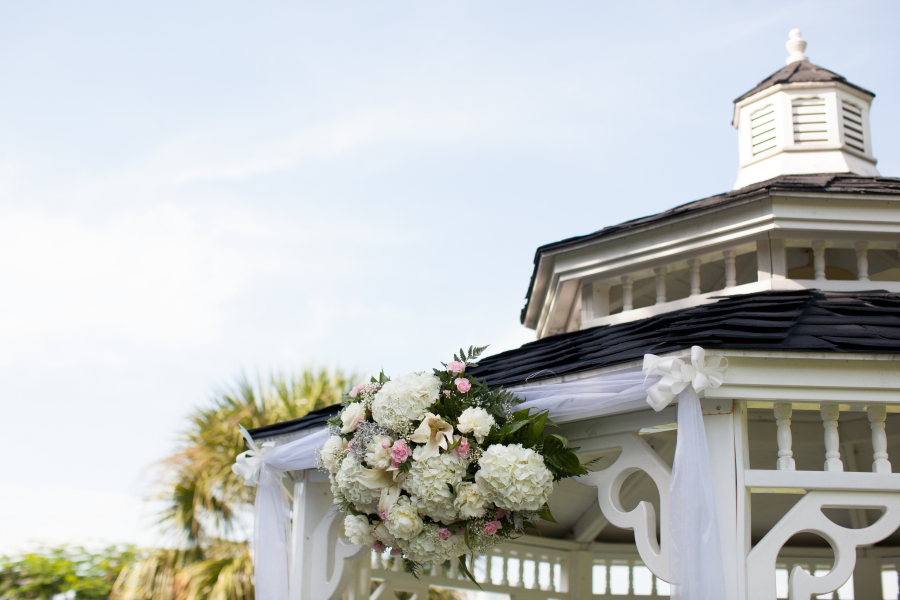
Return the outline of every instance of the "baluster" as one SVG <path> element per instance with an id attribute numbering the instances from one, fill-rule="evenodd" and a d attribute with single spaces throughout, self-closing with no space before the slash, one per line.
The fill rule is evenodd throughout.
<path id="1" fill-rule="evenodd" d="M 777 432 L 778 457 L 777 466 L 777 470 L 795 470 L 795 462 L 792 451 L 792 433 L 791 428 L 792 406 L 790 403 L 776 403 L 774 406 L 774 412 L 776 420 Z"/>
<path id="2" fill-rule="evenodd" d="M 519 555 L 519 570 L 517 587 L 525 587 L 524 578 L 524 570 L 525 554 L 523 553 Z"/>
<path id="3" fill-rule="evenodd" d="M 826 452 L 825 471 L 834 472 L 843 472 L 843 466 L 840 456 L 838 427 L 839 409 L 839 405 L 828 405 L 821 408 L 821 415 L 825 432 L 824 439 Z"/>
<path id="4" fill-rule="evenodd" d="M 723 252 L 725 265 L 725 287 L 728 288 L 736 286 L 736 250 L 726 250 Z"/>
<path id="5" fill-rule="evenodd" d="M 695 258 L 688 261 L 690 272 L 690 284 L 691 288 L 690 292 L 690 296 L 696 296 L 701 294 L 701 281 L 700 274 L 701 260 Z"/>
<path id="6" fill-rule="evenodd" d="M 623 312 L 633 310 L 633 278 L 629 275 L 621 276 L 622 287 L 623 309 L 622 307 Z"/>
<path id="7" fill-rule="evenodd" d="M 857 262 L 857 279 L 860 281 L 866 282 L 870 281 L 868 270 L 868 257 L 867 253 L 868 249 L 868 242 L 863 241 L 855 243 L 855 246 Z"/>
<path id="8" fill-rule="evenodd" d="M 885 429 L 886 409 L 885 405 L 877 405 L 868 407 L 867 412 L 872 432 L 873 458 L 872 471 L 876 473 L 892 473 L 891 465 L 888 459 L 886 433 Z"/>
<path id="9" fill-rule="evenodd" d="M 666 302 L 666 279 L 665 279 L 667 270 L 665 266 L 654 268 L 654 271 L 656 279 L 656 304 L 661 304 Z"/>
<path id="10" fill-rule="evenodd" d="M 549 574 L 549 591 L 556 591 L 555 571 L 555 567 L 556 563 L 555 557 L 551 556 L 549 560 L 550 573 Z"/>
<path id="11" fill-rule="evenodd" d="M 459 579 L 459 567 L 458 560 L 450 560 L 450 567 L 448 577 L 450 579 Z"/>
<path id="12" fill-rule="evenodd" d="M 501 585 L 505 586 L 509 586 L 509 580 L 508 576 L 509 564 L 508 556 L 505 552 L 502 556 L 502 567 L 503 571 L 501 581 Z"/>
<path id="13" fill-rule="evenodd" d="M 391 570 L 395 572 L 399 572 L 401 569 L 401 565 L 403 561 L 402 561 L 400 556 L 393 556 L 392 564 L 391 566 Z"/>
<path id="14" fill-rule="evenodd" d="M 532 589 L 541 589 L 540 584 L 539 577 L 539 573 L 540 557 L 535 554 L 533 562 L 533 573 L 534 581 Z"/>
<path id="15" fill-rule="evenodd" d="M 606 589 L 604 593 L 611 596 L 611 583 L 612 575 L 611 571 L 612 561 L 606 561 L 605 565 L 606 567 Z"/>
<path id="16" fill-rule="evenodd" d="M 815 281 L 825 281 L 826 277 L 825 270 L 826 266 L 825 261 L 825 241 L 814 241 L 812 245 L 814 256 L 814 261 Z"/>
<path id="17" fill-rule="evenodd" d="M 628 595 L 633 597 L 634 593 L 634 563 L 630 560 L 627 566 L 628 566 Z"/>

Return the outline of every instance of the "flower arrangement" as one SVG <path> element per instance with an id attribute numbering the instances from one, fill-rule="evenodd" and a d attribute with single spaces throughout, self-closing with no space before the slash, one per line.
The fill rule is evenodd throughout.
<path id="1" fill-rule="evenodd" d="M 554 520 L 546 503 L 556 481 L 587 472 L 564 437 L 544 434 L 545 427 L 551 424 L 547 412 L 532 414 L 529 409 L 514 410 L 520 399 L 508 391 L 491 388 L 466 372 L 486 348 L 471 347 L 432 373 L 414 373 L 390 380 L 383 373 L 368 384 L 356 386 L 344 397 L 342 411 L 329 422 L 331 436 L 319 453 L 319 466 L 329 473 L 335 503 L 345 514 L 345 536 L 353 543 L 370 545 L 376 550 L 402 557 L 407 571 L 416 575 L 422 563 L 439 564 L 457 557 L 464 572 L 469 574 L 464 558 L 467 553 L 481 554 L 504 540 L 522 534 L 526 525 L 540 519 Z"/>

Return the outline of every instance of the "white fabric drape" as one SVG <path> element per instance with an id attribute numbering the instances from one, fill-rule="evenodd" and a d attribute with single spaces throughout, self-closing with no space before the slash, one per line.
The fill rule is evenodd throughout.
<path id="1" fill-rule="evenodd" d="M 620 412 L 649 404 L 658 411 L 674 400 L 678 403 L 678 435 L 670 487 L 670 575 L 673 599 L 679 600 L 720 600 L 725 597 L 724 573 L 710 462 L 698 392 L 721 384 L 724 367 L 706 364 L 702 348 L 693 347 L 691 361 L 646 355 L 644 369 L 602 375 L 561 383 L 511 389 L 525 401 L 518 407 L 549 411 L 550 417 L 583 416 Z M 328 431 L 322 430 L 295 441 L 269 449 L 263 455 L 260 467 L 270 473 L 260 479 L 255 512 L 256 570 L 257 599 L 262 600 L 287 600 L 289 575 L 288 560 L 288 518 L 290 506 L 284 490 L 275 473 L 315 468 L 317 450 L 328 440 Z"/>

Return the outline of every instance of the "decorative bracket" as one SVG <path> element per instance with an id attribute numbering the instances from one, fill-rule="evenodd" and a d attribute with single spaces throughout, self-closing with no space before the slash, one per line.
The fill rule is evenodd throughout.
<path id="1" fill-rule="evenodd" d="M 832 547 L 835 557 L 833 569 L 826 576 L 814 576 L 798 565 L 793 568 L 789 580 L 789 598 L 806 600 L 813 596 L 830 593 L 840 588 L 851 576 L 856 564 L 856 547 L 874 544 L 891 535 L 900 525 L 900 494 L 892 492 L 840 491 L 813 491 L 806 494 L 766 535 L 750 552 L 747 561 L 748 581 L 753 582 L 749 590 L 748 600 L 776 600 L 775 578 L 777 555 L 785 543 L 796 533 L 809 532 L 822 536 Z M 883 510 L 883 514 L 873 525 L 860 529 L 848 529 L 837 525 L 822 513 L 822 508 L 870 508 Z"/>
<path id="2" fill-rule="evenodd" d="M 598 488 L 598 501 L 602 512 L 609 522 L 620 528 L 634 530 L 635 542 L 641 559 L 654 575 L 665 581 L 669 581 L 669 548 L 668 531 L 669 487 L 671 476 L 671 469 L 648 444 L 637 434 L 632 432 L 607 436 L 600 441 L 600 446 L 592 446 L 599 450 L 621 447 L 622 453 L 611 466 L 606 469 L 578 477 L 575 481 Z M 644 471 L 651 478 L 658 488 L 660 500 L 660 540 L 656 534 L 656 513 L 652 504 L 642 500 L 635 509 L 626 512 L 621 503 L 622 485 L 629 475 L 638 471 Z"/>
<path id="3" fill-rule="evenodd" d="M 327 600 L 340 600 L 344 591 L 357 574 L 352 567 L 355 559 L 370 550 L 367 546 L 350 544 L 342 537 L 343 515 L 333 509 L 317 526 L 312 537 L 312 567 L 309 572 L 312 576 L 311 581 L 312 598 Z"/>

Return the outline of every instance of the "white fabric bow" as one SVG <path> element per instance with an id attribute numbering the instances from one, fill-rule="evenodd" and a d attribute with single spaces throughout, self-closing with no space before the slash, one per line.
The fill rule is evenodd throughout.
<path id="1" fill-rule="evenodd" d="M 719 357 L 707 364 L 705 349 L 695 345 L 691 349 L 691 361 L 688 365 L 682 358 L 663 358 L 650 354 L 644 355 L 643 371 L 647 377 L 654 375 L 663 375 L 662 379 L 647 390 L 647 401 L 654 410 L 659 411 L 668 406 L 677 395 L 691 385 L 698 394 L 703 390 L 720 387 L 724 380 L 724 373 L 727 368 L 727 359 Z"/>
<path id="2" fill-rule="evenodd" d="M 251 449 L 238 455 L 235 463 L 232 467 L 232 471 L 244 479 L 246 485 L 253 487 L 268 482 L 270 477 L 280 478 L 284 473 L 275 469 L 266 467 L 264 460 L 265 455 L 275 447 L 275 442 L 267 442 L 260 446 L 253 440 L 249 433 L 244 427 L 240 426 L 241 432 Z"/>

